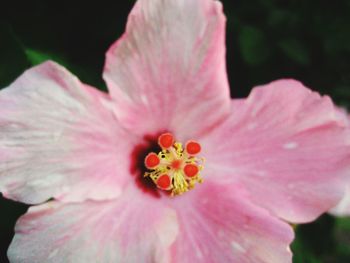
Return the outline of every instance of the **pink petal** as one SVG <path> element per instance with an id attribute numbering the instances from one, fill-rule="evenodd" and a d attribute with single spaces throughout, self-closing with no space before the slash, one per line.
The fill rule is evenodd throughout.
<path id="1" fill-rule="evenodd" d="M 335 205 L 341 197 L 344 189 L 344 176 L 350 164 L 350 133 L 346 129 L 346 120 L 334 107 L 329 97 L 321 97 L 294 80 L 279 80 L 262 87 L 255 88 L 247 99 L 234 101 L 231 116 L 225 123 L 208 137 L 207 141 L 203 141 L 203 148 L 208 150 L 202 154 L 207 158 L 206 171 L 215 170 L 216 180 L 239 181 L 247 187 L 256 203 L 268 209 L 281 218 L 293 222 L 306 222 L 312 220 Z"/>
<path id="2" fill-rule="evenodd" d="M 241 187 L 232 185 L 217 185 L 207 180 L 193 192 L 193 198 L 184 198 L 183 201 L 177 204 L 180 229 L 179 236 L 173 246 L 173 262 L 190 263 L 194 262 L 209 263 L 219 262 L 248 263 L 256 262 L 263 263 L 278 263 L 291 262 L 292 255 L 289 246 L 293 238 L 293 233 L 291 227 L 287 224 L 273 217 L 265 210 L 256 206 L 250 202 L 248 197 Z"/>
<path id="3" fill-rule="evenodd" d="M 337 205 L 336 207 L 332 208 L 330 212 L 334 215 L 339 216 L 350 216 L 350 168 L 347 174 L 346 187 L 345 193 L 342 199 Z M 347 126 L 349 130 L 350 128 L 350 115 L 343 109 L 339 109 L 339 113 L 345 115 L 348 121 L 347 122 Z"/>
<path id="4" fill-rule="evenodd" d="M 342 198 L 340 202 L 334 207 L 330 210 L 330 213 L 336 216 L 350 216 L 350 182 L 347 182 L 345 193 Z M 349 172 L 349 177 L 350 175 L 350 170 Z"/>
<path id="5" fill-rule="evenodd" d="M 28 203 L 39 203 L 53 197 L 75 201 L 89 198 L 94 199 L 102 199 L 115 197 L 119 195 L 124 181 L 129 178 L 128 160 L 132 147 L 130 143 L 131 136 L 126 134 L 120 127 L 112 112 L 107 106 L 109 100 L 106 95 L 83 84 L 65 69 L 50 61 L 27 71 L 11 85 L 0 92 L 0 190 L 6 197 Z"/>
<path id="6" fill-rule="evenodd" d="M 181 0 L 175 1 L 165 0 L 138 0 L 129 17 L 126 32 L 108 51 L 104 75 L 112 97 L 116 102 L 116 114 L 124 125 L 142 135 L 164 130 L 169 130 L 173 132 L 181 139 L 197 136 L 209 131 L 214 126 L 229 112 L 229 91 L 225 67 L 225 18 L 222 12 L 222 6 L 218 1 L 206 0 Z"/>
<path id="7" fill-rule="evenodd" d="M 8 255 L 11 262 L 71 262 L 78 263 L 99 262 L 103 263 L 112 262 L 168 262 L 169 257 L 168 248 L 173 243 L 178 231 L 176 216 L 173 210 L 164 208 L 156 199 L 149 200 L 138 192 L 129 192 L 118 199 L 111 201 L 88 201 L 81 203 L 69 203 L 51 202 L 31 208 L 18 222 L 16 226 L 16 234 L 9 248 Z"/>

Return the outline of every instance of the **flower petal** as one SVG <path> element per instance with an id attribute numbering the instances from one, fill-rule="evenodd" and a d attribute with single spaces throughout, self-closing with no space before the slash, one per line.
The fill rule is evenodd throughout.
<path id="1" fill-rule="evenodd" d="M 111 95 L 116 102 L 116 113 L 123 125 L 142 134 L 154 133 L 155 130 L 170 130 L 179 138 L 197 136 L 208 131 L 220 121 L 229 111 L 230 106 L 228 85 L 225 66 L 225 18 L 222 12 L 222 6 L 218 1 L 206 0 L 180 0 L 176 1 L 168 0 L 138 0 L 129 17 L 126 32 L 121 39 L 112 46 L 107 53 L 104 77 L 110 90 Z"/>
<path id="2" fill-rule="evenodd" d="M 330 213 L 335 216 L 350 216 L 350 184 L 348 181 L 346 188 L 345 193 L 342 198 L 340 202 L 334 207 L 330 210 Z"/>
<path id="3" fill-rule="evenodd" d="M 11 262 L 26 262 L 30 263 L 39 262 L 69 262 L 80 263 L 99 262 L 103 263 L 114 262 L 168 262 L 168 248 L 173 243 L 178 231 L 175 211 L 162 207 L 161 202 L 156 202 L 153 197 L 151 201 L 137 192 L 125 194 L 120 198 L 110 201 L 88 201 L 81 203 L 61 203 L 56 201 L 30 208 L 28 213 L 19 220 L 16 226 L 16 234 L 9 248 L 8 255 Z"/>
<path id="4" fill-rule="evenodd" d="M 336 110 L 329 97 L 322 97 L 306 88 L 301 83 L 291 80 L 279 80 L 265 86 L 256 88 L 246 100 L 240 100 L 233 102 L 232 116 L 205 141 L 202 141 L 203 149 L 209 149 L 202 154 L 207 158 L 206 170 L 215 169 L 218 181 L 221 175 L 224 180 L 238 180 L 247 187 L 256 203 L 268 209 L 283 219 L 297 223 L 310 221 L 329 209 L 337 203 L 342 195 L 344 188 L 344 175 L 350 164 L 350 134 L 346 129 L 345 118 Z"/>
<path id="5" fill-rule="evenodd" d="M 217 185 L 211 182 L 207 181 L 192 193 L 194 197 L 190 199 L 184 198 L 183 202 L 179 203 L 178 216 L 180 228 L 179 236 L 176 241 L 173 247 L 173 262 L 190 263 L 194 262 L 211 263 L 219 262 L 248 263 L 256 262 L 263 263 L 280 263 L 291 262 L 292 255 L 289 246 L 293 238 L 293 232 L 290 226 L 278 219 L 273 217 L 266 211 L 250 202 L 248 197 L 241 187 L 230 184 L 222 185 Z"/>
<path id="6" fill-rule="evenodd" d="M 47 62 L 27 71 L 11 85 L 0 92 L 0 190 L 6 197 L 28 203 L 40 203 L 52 197 L 74 201 L 90 198 L 95 199 L 113 198 L 120 194 L 123 182 L 128 176 L 128 160 L 131 149 L 130 141 L 132 137 L 121 129 L 111 110 L 106 107 L 109 101 L 106 95 L 81 83 L 65 69 L 51 62 Z"/>
<path id="7" fill-rule="evenodd" d="M 330 210 L 331 214 L 335 215 L 336 216 L 350 216 L 350 167 L 349 170 L 347 174 L 347 181 L 345 182 L 346 186 L 345 194 L 344 195 L 342 199 L 337 205 L 337 206 L 333 208 Z M 350 128 L 350 115 L 343 109 L 339 109 L 339 113 L 345 115 L 348 121 L 347 122 L 347 126 L 349 130 Z"/>

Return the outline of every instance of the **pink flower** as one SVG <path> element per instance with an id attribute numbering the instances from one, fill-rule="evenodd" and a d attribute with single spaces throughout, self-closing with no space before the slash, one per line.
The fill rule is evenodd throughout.
<path id="1" fill-rule="evenodd" d="M 292 255 L 289 246 L 293 239 L 293 230 L 287 222 L 298 223 L 309 222 L 338 203 L 343 194 L 343 184 L 350 161 L 349 135 L 344 117 L 338 113 L 330 99 L 313 92 L 295 80 L 280 80 L 254 89 L 247 99 L 230 100 L 225 67 L 225 20 L 220 2 L 208 0 L 139 0 L 130 14 L 125 35 L 108 50 L 104 75 L 110 94 L 105 94 L 82 83 L 65 69 L 50 61 L 27 71 L 11 85 L 0 93 L 0 191 L 8 198 L 34 205 L 18 222 L 15 236 L 8 252 L 10 262 L 209 262 L 261 262 L 272 263 L 291 262 Z M 157 137 L 166 131 L 170 137 L 161 143 L 163 153 L 157 148 Z M 183 145 L 183 149 L 171 139 L 183 143 L 189 141 L 200 142 L 190 149 Z M 187 164 L 193 164 L 192 171 L 184 171 Z M 151 152 L 155 152 L 153 159 L 144 159 Z M 171 177 L 157 181 L 163 173 Z"/>

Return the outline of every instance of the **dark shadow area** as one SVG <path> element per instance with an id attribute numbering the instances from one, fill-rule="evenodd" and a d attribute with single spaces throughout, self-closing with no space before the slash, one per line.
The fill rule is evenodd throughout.
<path id="1" fill-rule="evenodd" d="M 7 249 L 13 237 L 15 223 L 19 216 L 25 213 L 28 207 L 29 206 L 12 201 L 3 198 L 3 197 L 0 193 L 0 251 L 0 263 L 4 263 L 8 262 L 6 255 Z"/>

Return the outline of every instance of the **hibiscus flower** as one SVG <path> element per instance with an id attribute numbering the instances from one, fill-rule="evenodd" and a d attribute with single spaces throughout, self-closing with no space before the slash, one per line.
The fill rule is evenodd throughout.
<path id="1" fill-rule="evenodd" d="M 7 88 L 0 92 L 0 190 L 5 197 L 33 205 L 18 221 L 8 255 L 11 262 L 209 262 L 261 262 L 272 263 L 291 262 L 292 256 L 289 246 L 293 239 L 293 230 L 289 223 L 302 223 L 311 221 L 337 204 L 343 194 L 343 184 L 350 161 L 349 137 L 344 116 L 338 113 L 329 97 L 322 97 L 294 80 L 281 80 L 253 89 L 247 99 L 230 99 L 225 67 L 225 19 L 220 2 L 209 0 L 138 0 L 129 17 L 125 34 L 107 52 L 104 75 L 110 94 L 103 93 L 81 82 L 64 68 L 52 62 L 47 62 L 27 71 Z"/>

